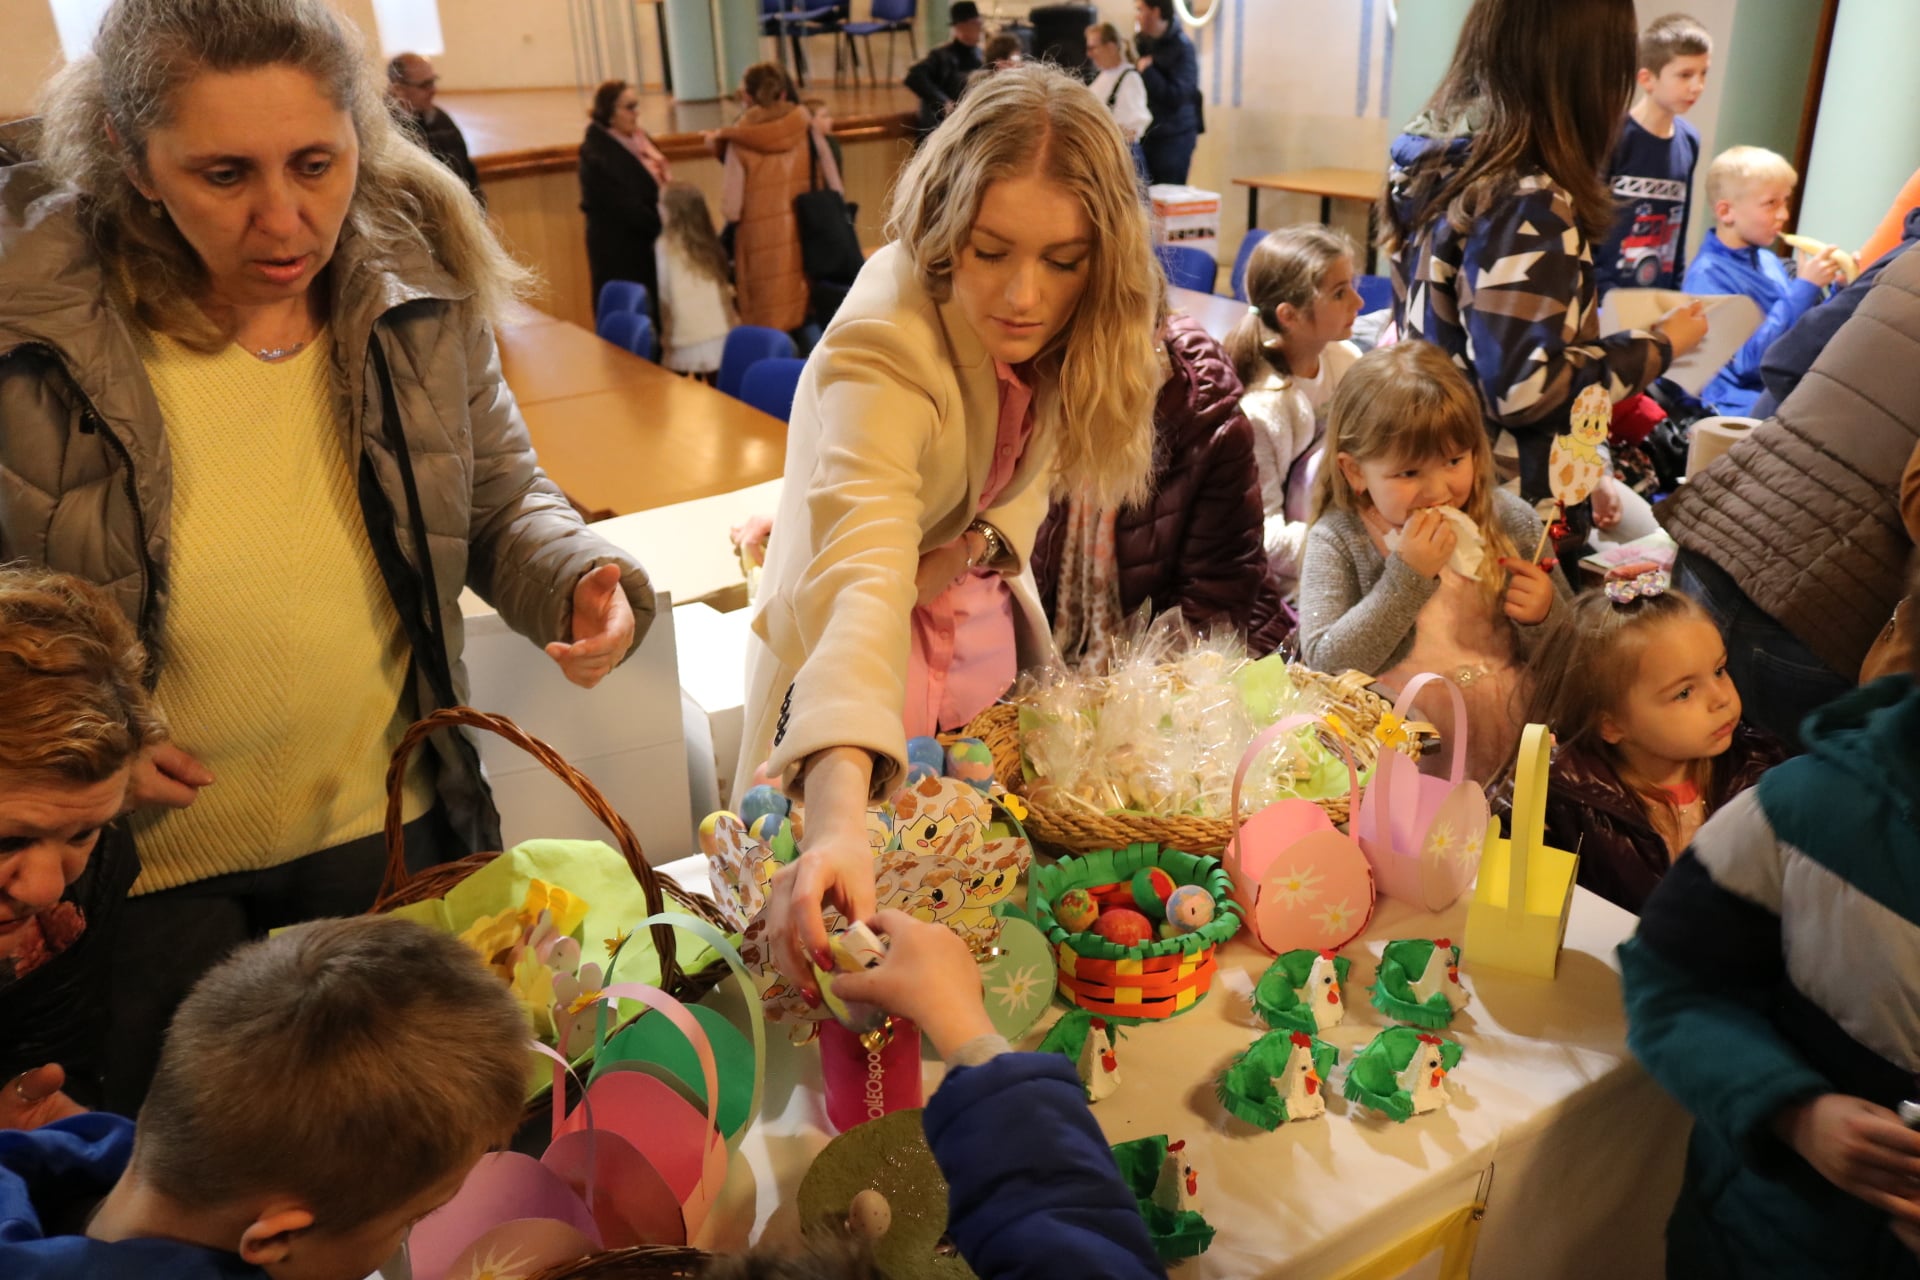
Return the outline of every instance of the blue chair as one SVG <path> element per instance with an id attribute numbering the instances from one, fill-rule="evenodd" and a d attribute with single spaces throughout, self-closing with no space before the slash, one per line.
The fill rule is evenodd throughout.
<path id="1" fill-rule="evenodd" d="M 609 280 L 602 287 L 596 303 L 595 318 L 597 331 L 608 315 L 620 312 L 650 313 L 650 296 L 647 287 L 641 283 L 624 280 Z"/>
<path id="2" fill-rule="evenodd" d="M 744 376 L 750 367 L 763 360 L 797 356 L 793 339 L 783 331 L 759 326 L 741 325 L 731 330 L 725 342 L 716 382 L 717 389 L 737 399 L 741 399 L 741 389 Z"/>
<path id="3" fill-rule="evenodd" d="M 875 65 L 872 60 L 871 41 L 873 36 L 884 33 L 889 35 L 888 58 L 888 83 L 893 81 L 894 53 L 898 34 L 905 32 L 909 39 L 911 59 L 917 63 L 918 57 L 914 24 L 917 14 L 917 0 L 872 0 L 872 20 L 842 23 L 841 30 L 853 55 L 853 64 L 857 82 L 859 66 L 858 53 L 853 41 L 857 38 L 866 40 L 870 79 L 878 85 L 878 78 L 872 74 Z"/>
<path id="4" fill-rule="evenodd" d="M 605 340 L 622 347 L 634 354 L 650 361 L 655 359 L 653 327 L 650 318 L 643 312 L 616 312 L 607 316 L 598 327 L 599 335 Z"/>
<path id="5" fill-rule="evenodd" d="M 1217 273 L 1217 266 L 1212 256 L 1205 251 L 1194 247 L 1174 244 L 1164 244 L 1155 247 L 1172 286 L 1212 294 Z"/>
<path id="6" fill-rule="evenodd" d="M 758 361 L 747 370 L 743 378 L 739 398 L 745 403 L 785 422 L 789 419 L 797 385 L 807 362 L 796 357 L 778 357 Z"/>
<path id="7" fill-rule="evenodd" d="M 1363 314 L 1392 308 L 1394 304 L 1394 290 L 1391 278 L 1374 275 L 1359 275 L 1355 281 L 1355 290 L 1361 297 Z"/>
<path id="8" fill-rule="evenodd" d="M 1265 229 L 1254 228 L 1247 232 L 1238 251 L 1230 276 L 1233 297 L 1242 302 L 1249 302 L 1246 290 L 1246 275 L 1252 253 L 1269 233 Z"/>
<path id="9" fill-rule="evenodd" d="M 793 82 L 800 88 L 806 88 L 808 67 L 803 42 L 805 37 L 824 34 L 834 36 L 835 69 L 837 81 L 842 68 L 842 51 L 837 37 L 849 14 L 850 0 L 836 0 L 823 4 L 809 4 L 804 0 L 761 0 L 760 11 L 762 33 L 774 35 L 781 65 L 786 68 L 787 53 L 783 40 L 791 45 Z"/>

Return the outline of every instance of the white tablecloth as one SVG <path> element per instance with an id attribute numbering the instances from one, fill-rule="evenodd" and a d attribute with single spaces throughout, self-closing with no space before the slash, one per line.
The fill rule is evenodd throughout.
<path id="1" fill-rule="evenodd" d="M 1382 1246 L 1484 1194 L 1488 1203 L 1473 1271 L 1476 1277 L 1638 1278 L 1662 1275 L 1663 1227 L 1678 1188 L 1689 1120 L 1628 1055 L 1614 948 L 1633 931 L 1633 916 L 1579 890 L 1555 982 L 1472 968 L 1470 954 L 1462 979 L 1473 998 L 1446 1033 L 1465 1046 L 1465 1058 L 1450 1080 L 1451 1107 L 1400 1125 L 1362 1112 L 1335 1093 L 1327 1117 L 1266 1133 L 1225 1115 L 1214 1096 L 1214 1078 L 1260 1031 L 1243 999 L 1218 984 L 1200 1007 L 1170 1022 L 1131 1029 L 1119 1049 L 1122 1087 L 1093 1111 L 1113 1142 L 1164 1132 L 1185 1140 L 1201 1181 L 1201 1207 L 1218 1232 L 1210 1251 L 1178 1268 L 1183 1277 L 1332 1277 Z M 796 1236 L 795 1195 L 810 1161 L 831 1137 L 820 1097 L 817 1050 L 793 1048 L 774 1027 L 763 1116 L 745 1140 L 704 1243 L 713 1248 L 741 1248 L 750 1237 L 776 1242 Z M 1347 1021 L 1324 1036 L 1342 1050 L 1336 1088 L 1354 1051 L 1390 1022 L 1366 1003 L 1380 946 L 1400 937 L 1463 937 L 1465 903 L 1436 917 L 1383 899 L 1363 942 L 1351 944 Z M 1222 952 L 1222 964 L 1257 977 L 1269 961 L 1256 947 L 1239 938 Z M 705 865 L 693 858 L 663 868 L 692 889 L 706 889 Z M 943 1070 L 930 1059 L 924 1066 L 929 1097 Z"/>

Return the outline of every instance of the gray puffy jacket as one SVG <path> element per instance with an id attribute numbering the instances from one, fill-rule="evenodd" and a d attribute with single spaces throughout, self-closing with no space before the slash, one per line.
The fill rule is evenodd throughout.
<path id="1" fill-rule="evenodd" d="M 654 596 L 643 567 L 588 529 L 538 464 L 513 395 L 503 380 L 492 327 L 469 304 L 469 291 L 422 254 L 374 256 L 363 242 L 345 238 L 330 265 L 332 364 L 358 461 L 360 502 L 382 574 L 414 649 L 413 682 L 421 713 L 468 698 L 459 592 L 469 585 L 536 645 L 570 638 L 573 585 L 596 566 L 618 562 L 636 618 L 636 646 L 653 618 Z M 73 197 L 50 190 L 38 164 L 0 168 L 0 562 L 22 558 L 81 576 L 109 588 L 153 652 L 153 681 L 165 662 L 172 482 L 166 429 L 125 317 L 108 298 L 103 264 L 75 216 Z M 474 747 L 466 736 L 442 733 L 434 739 L 437 792 L 455 829 L 475 850 L 499 848 L 499 824 Z M 417 532 L 425 526 L 431 575 L 423 582 Z"/>
<path id="2" fill-rule="evenodd" d="M 1821 658 L 1834 671 L 1851 679 L 1902 595 L 1910 542 L 1898 507 L 1902 475 L 1920 437 L 1920 255 L 1908 252 L 1892 263 L 1776 412 L 1660 507 L 1661 520 L 1679 544 L 1722 568 L 1749 599 Z"/>

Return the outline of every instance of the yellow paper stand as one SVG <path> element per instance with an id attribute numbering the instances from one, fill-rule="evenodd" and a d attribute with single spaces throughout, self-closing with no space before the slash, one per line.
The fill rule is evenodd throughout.
<path id="1" fill-rule="evenodd" d="M 1469 1280 L 1485 1204 L 1476 1202 L 1464 1206 L 1385 1247 L 1339 1274 L 1337 1280 L 1404 1280 L 1411 1275 L 1426 1280 Z"/>
<path id="2" fill-rule="evenodd" d="M 1527 725 L 1518 753 L 1510 839 L 1501 837 L 1498 818 L 1492 822 L 1482 856 L 1463 943 L 1463 961 L 1471 966 L 1497 968 L 1552 980 L 1566 929 L 1578 863 L 1578 855 L 1544 844 L 1546 792 L 1550 765 L 1549 735 L 1544 725 Z"/>

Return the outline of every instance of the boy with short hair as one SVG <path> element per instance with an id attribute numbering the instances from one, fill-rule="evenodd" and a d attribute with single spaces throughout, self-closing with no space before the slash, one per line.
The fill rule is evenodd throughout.
<path id="1" fill-rule="evenodd" d="M 1711 56 L 1711 39 L 1703 26 L 1687 14 L 1670 14 L 1653 21 L 1639 38 L 1637 82 L 1642 94 L 1627 115 L 1610 163 L 1612 188 L 1619 210 L 1612 232 L 1594 254 L 1599 295 L 1620 286 L 1671 288 L 1685 275 L 1685 245 L 1693 177 L 1700 149 L 1699 133 L 1682 118 L 1703 94 Z"/>
<path id="2" fill-rule="evenodd" d="M 527 1020 L 503 984 L 456 938 L 407 921 L 369 916 L 307 923 L 242 947 L 202 978 L 175 1014 L 138 1125 L 108 1113 L 83 1114 L 31 1132 L 0 1132 L 0 1274 L 18 1280 L 134 1275 L 157 1280 L 269 1277 L 273 1280 L 360 1280 L 395 1254 L 413 1223 L 452 1198 L 481 1154 L 507 1141 L 522 1115 L 529 1059 Z"/>
<path id="3" fill-rule="evenodd" d="M 1764 315 L 1760 327 L 1703 390 L 1700 398 L 1723 415 L 1746 416 L 1764 387 L 1760 371 L 1767 348 L 1818 302 L 1840 272 L 1831 250 L 1803 260 L 1796 280 L 1771 248 L 1785 226 L 1797 175 L 1791 164 L 1776 153 L 1759 147 L 1735 146 L 1715 157 L 1706 175 L 1706 192 L 1717 222 L 1714 234 L 1703 240 L 1699 255 L 1687 270 L 1683 288 L 1693 295 L 1743 295 L 1754 299 Z"/>

